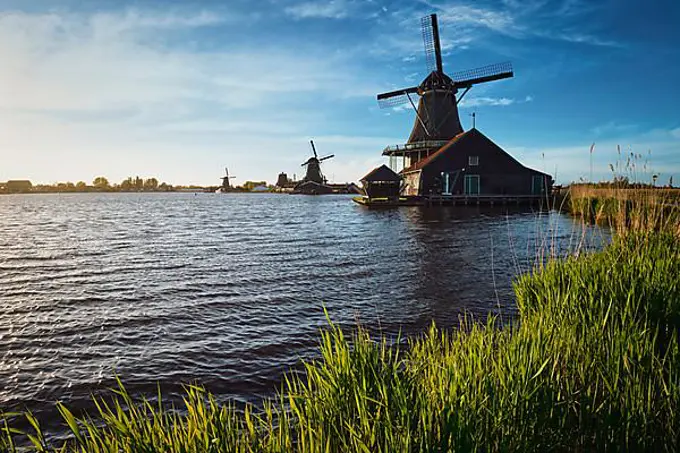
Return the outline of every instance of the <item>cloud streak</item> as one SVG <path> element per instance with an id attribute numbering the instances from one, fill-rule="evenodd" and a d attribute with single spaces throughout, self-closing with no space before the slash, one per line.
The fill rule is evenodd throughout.
<path id="1" fill-rule="evenodd" d="M 450 28 L 456 36 L 462 37 L 462 44 L 481 38 L 480 32 L 488 31 L 517 39 L 541 38 L 602 47 L 622 47 L 621 43 L 595 35 L 584 26 L 582 19 L 585 14 L 592 13 L 596 7 L 577 0 L 552 1 L 548 0 L 529 2 L 519 2 L 515 0 L 503 0 L 503 8 L 493 8 L 478 4 L 474 6 L 462 4 L 458 2 L 446 2 L 440 3 L 426 2 L 427 6 L 437 12 L 440 23 Z M 578 20 L 578 29 L 566 24 L 565 19 Z M 454 44 L 461 44 L 455 40 Z"/>
<path id="2" fill-rule="evenodd" d="M 516 99 L 504 97 L 497 98 L 495 97 L 481 96 L 479 97 L 465 98 L 460 102 L 459 107 L 465 108 L 469 108 L 483 106 L 509 106 L 514 104 L 532 102 L 534 97 L 530 96 L 527 96 L 523 99 L 518 100 Z"/>
<path id="3" fill-rule="evenodd" d="M 343 19 L 349 16 L 351 9 L 350 4 L 342 0 L 333 0 L 329 1 L 320 1 L 304 2 L 285 8 L 285 13 L 297 19 L 308 19 L 312 18 L 331 19 Z"/>

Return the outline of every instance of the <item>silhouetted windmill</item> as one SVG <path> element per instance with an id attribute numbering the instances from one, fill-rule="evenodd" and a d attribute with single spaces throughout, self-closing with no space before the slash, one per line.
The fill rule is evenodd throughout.
<path id="1" fill-rule="evenodd" d="M 381 108 L 390 107 L 410 102 L 416 113 L 416 120 L 407 143 L 411 144 L 428 141 L 448 141 L 463 131 L 459 117 L 457 105 L 471 88 L 475 85 L 496 80 L 513 77 L 512 65 L 508 62 L 486 66 L 476 69 L 453 73 L 452 78 L 445 74 L 443 68 L 437 18 L 436 13 L 423 18 L 421 22 L 427 65 L 429 74 L 419 85 L 377 95 Z M 420 97 L 417 109 L 411 95 L 416 94 Z M 459 90 L 464 91 L 457 97 Z"/>
<path id="2" fill-rule="evenodd" d="M 320 163 L 335 156 L 332 154 L 319 159 L 314 145 L 313 140 L 309 140 L 311 145 L 313 153 L 313 157 L 311 157 L 304 163 L 300 166 L 306 166 L 306 175 L 302 181 L 302 182 L 306 182 L 311 181 L 320 184 L 325 184 L 326 180 L 321 171 L 320 167 Z"/>
<path id="3" fill-rule="evenodd" d="M 230 176 L 227 167 L 225 167 L 225 176 L 221 178 L 222 180 L 222 191 L 227 191 L 231 189 L 230 179 L 232 179 L 236 177 L 234 176 Z"/>

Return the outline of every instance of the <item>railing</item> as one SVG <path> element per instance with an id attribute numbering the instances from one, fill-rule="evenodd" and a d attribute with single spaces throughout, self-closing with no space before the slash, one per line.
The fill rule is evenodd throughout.
<path id="1" fill-rule="evenodd" d="M 403 145 L 397 145 L 389 146 L 384 149 L 382 153 L 384 155 L 395 153 L 401 151 L 415 151 L 427 149 L 438 148 L 448 143 L 448 140 L 430 140 L 428 141 L 421 141 L 412 143 L 408 143 Z"/>

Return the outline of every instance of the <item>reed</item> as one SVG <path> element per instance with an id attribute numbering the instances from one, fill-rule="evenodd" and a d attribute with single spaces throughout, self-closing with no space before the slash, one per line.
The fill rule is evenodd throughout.
<path id="1" fill-rule="evenodd" d="M 669 188 L 637 188 L 612 186 L 608 187 L 601 187 L 591 184 L 570 185 L 567 197 L 568 201 L 567 208 L 572 215 L 580 216 L 588 223 L 604 224 L 613 228 L 620 234 L 624 234 L 628 231 L 655 230 L 666 230 L 675 228 L 677 232 L 680 224 L 680 190 Z"/>
<path id="2" fill-rule="evenodd" d="M 514 283 L 520 315 L 514 324 L 501 327 L 493 316 L 483 325 L 469 317 L 462 318 L 460 328 L 451 332 L 432 327 L 421 336 L 404 342 L 371 337 L 360 326 L 350 336 L 332 324 L 320 334 L 320 359 L 305 363 L 304 372 L 287 374 L 277 398 L 263 402 L 261 409 L 218 404 L 215 398 L 200 387 L 188 386 L 182 408 L 164 406 L 159 393 L 156 403 L 131 398 L 121 383 L 108 397 L 95 399 L 96 410 L 91 417 L 75 417 L 64 404 L 58 406 L 72 439 L 58 445 L 49 445 L 37 421 L 28 414 L 33 432 L 20 434 L 3 424 L 0 450 L 15 451 L 15 443 L 30 442 L 34 451 L 93 452 L 285 452 L 542 451 L 676 451 L 680 446 L 680 238 L 677 225 L 628 220 L 604 251 L 543 263 Z"/>

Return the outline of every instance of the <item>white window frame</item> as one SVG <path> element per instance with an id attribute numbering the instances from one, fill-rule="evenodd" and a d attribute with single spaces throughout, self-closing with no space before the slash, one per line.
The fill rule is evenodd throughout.
<path id="1" fill-rule="evenodd" d="M 468 159 L 468 166 L 478 166 L 479 164 L 479 156 L 469 156 Z"/>

